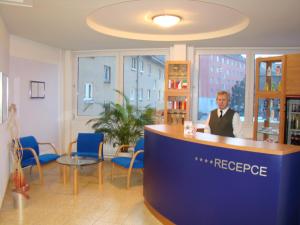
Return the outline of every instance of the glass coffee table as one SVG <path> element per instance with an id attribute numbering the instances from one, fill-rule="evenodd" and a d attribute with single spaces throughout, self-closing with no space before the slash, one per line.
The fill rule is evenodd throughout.
<path id="1" fill-rule="evenodd" d="M 90 157 L 73 155 L 75 156 L 66 155 L 62 155 L 55 161 L 58 163 L 62 165 L 63 167 L 63 181 L 65 185 L 67 181 L 67 174 L 66 176 L 67 171 L 67 167 L 72 167 L 73 169 L 73 192 L 74 194 L 78 194 L 78 168 L 82 166 L 86 166 L 96 164 L 98 164 L 98 179 L 99 187 L 100 189 L 103 181 L 102 176 L 102 165 L 103 159 Z"/>

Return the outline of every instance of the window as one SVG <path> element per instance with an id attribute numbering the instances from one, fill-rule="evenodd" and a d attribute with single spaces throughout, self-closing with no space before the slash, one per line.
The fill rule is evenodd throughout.
<path id="1" fill-rule="evenodd" d="M 151 97 L 151 90 L 149 88 L 147 91 L 147 100 L 150 101 Z"/>
<path id="2" fill-rule="evenodd" d="M 230 107 L 239 113 L 242 120 L 244 115 L 245 99 L 245 85 L 246 71 L 244 66 L 240 67 L 239 64 L 246 65 L 246 56 L 239 54 L 215 55 L 218 62 L 219 60 L 225 58 L 227 63 L 229 57 L 233 64 L 218 64 L 217 68 L 214 64 L 208 62 L 212 55 L 200 54 L 199 61 L 200 59 L 199 66 L 200 64 L 198 78 L 199 76 L 198 103 L 198 120 L 206 120 L 211 110 L 217 107 L 215 100 L 217 92 L 223 90 L 228 91 L 231 95 Z M 236 76 L 228 76 L 229 70 L 235 70 L 239 72 Z M 219 73 L 215 74 L 208 73 L 205 71 L 211 71 L 215 70 Z M 215 82 L 211 82 L 214 80 L 213 76 L 218 76 L 215 78 Z"/>
<path id="3" fill-rule="evenodd" d="M 78 61 L 77 84 L 77 116 L 96 116 L 103 111 L 102 103 L 106 102 L 115 101 L 115 93 L 114 89 L 116 89 L 115 84 L 115 72 L 116 58 L 113 56 L 92 56 L 88 57 L 77 57 Z M 109 80 L 111 85 L 106 85 Z"/>
<path id="4" fill-rule="evenodd" d="M 85 90 L 84 101 L 88 101 L 93 99 L 93 84 L 91 83 L 85 83 Z"/>
<path id="5" fill-rule="evenodd" d="M 136 71 L 137 69 L 137 58 L 136 57 L 132 57 L 131 60 L 131 70 L 132 70 Z"/>
<path id="6" fill-rule="evenodd" d="M 123 59 L 124 64 L 123 65 L 124 76 L 123 81 L 124 94 L 130 98 L 132 104 L 139 109 L 143 109 L 145 106 L 149 105 L 156 110 L 160 110 L 164 109 L 164 101 L 157 101 L 158 91 L 160 90 L 163 94 L 164 86 L 165 82 L 163 77 L 165 65 L 165 57 L 162 55 L 137 55 L 135 56 L 124 56 Z M 141 65 L 141 61 L 143 61 L 145 72 L 148 75 L 150 67 L 152 72 L 151 76 L 140 76 L 140 72 L 132 71 L 131 68 L 132 58 L 136 59 L 138 65 Z M 148 98 L 149 96 L 148 90 L 150 90 L 150 99 Z M 144 89 L 145 93 L 142 93 Z M 140 68 L 137 69 L 140 71 Z"/>
<path id="7" fill-rule="evenodd" d="M 143 73 L 144 71 L 144 62 L 141 58 L 140 63 L 140 72 Z"/>
<path id="8" fill-rule="evenodd" d="M 131 88 L 130 91 L 130 100 L 133 101 L 135 100 L 135 94 L 136 96 L 135 92 L 135 88 Z"/>
<path id="9" fill-rule="evenodd" d="M 140 88 L 138 94 L 138 99 L 139 101 L 143 101 L 143 88 Z"/>
<path id="10" fill-rule="evenodd" d="M 104 65 L 104 83 L 110 83 L 111 81 L 111 67 L 106 65 Z"/>

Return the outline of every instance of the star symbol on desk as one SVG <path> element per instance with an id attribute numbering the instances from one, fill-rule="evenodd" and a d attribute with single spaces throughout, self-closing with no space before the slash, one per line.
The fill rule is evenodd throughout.
<path id="1" fill-rule="evenodd" d="M 201 159 L 198 161 L 202 162 L 203 160 L 203 158 L 199 158 Z"/>
<path id="2" fill-rule="evenodd" d="M 213 160 L 210 160 L 210 164 L 213 164 Z"/>
<path id="3" fill-rule="evenodd" d="M 198 157 L 195 157 L 196 162 L 198 159 Z"/>
<path id="4" fill-rule="evenodd" d="M 206 164 L 208 161 L 206 158 L 205 160 L 204 160 Z"/>

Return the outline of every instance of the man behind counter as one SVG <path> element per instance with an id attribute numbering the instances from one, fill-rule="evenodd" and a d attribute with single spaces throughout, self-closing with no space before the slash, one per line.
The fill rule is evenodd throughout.
<path id="1" fill-rule="evenodd" d="M 217 93 L 216 102 L 218 106 L 218 108 L 210 112 L 210 114 L 206 122 L 205 127 L 205 132 L 217 135 L 231 137 L 242 137 L 242 127 L 239 115 L 238 113 L 231 109 L 229 107 L 230 96 L 228 92 L 224 91 L 221 91 Z"/>

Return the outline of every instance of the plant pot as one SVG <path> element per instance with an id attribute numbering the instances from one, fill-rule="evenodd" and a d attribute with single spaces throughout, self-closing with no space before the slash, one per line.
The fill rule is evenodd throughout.
<path id="1" fill-rule="evenodd" d="M 13 200 L 13 205 L 15 209 L 23 210 L 26 207 L 28 199 L 21 193 L 17 192 L 12 192 Z"/>

